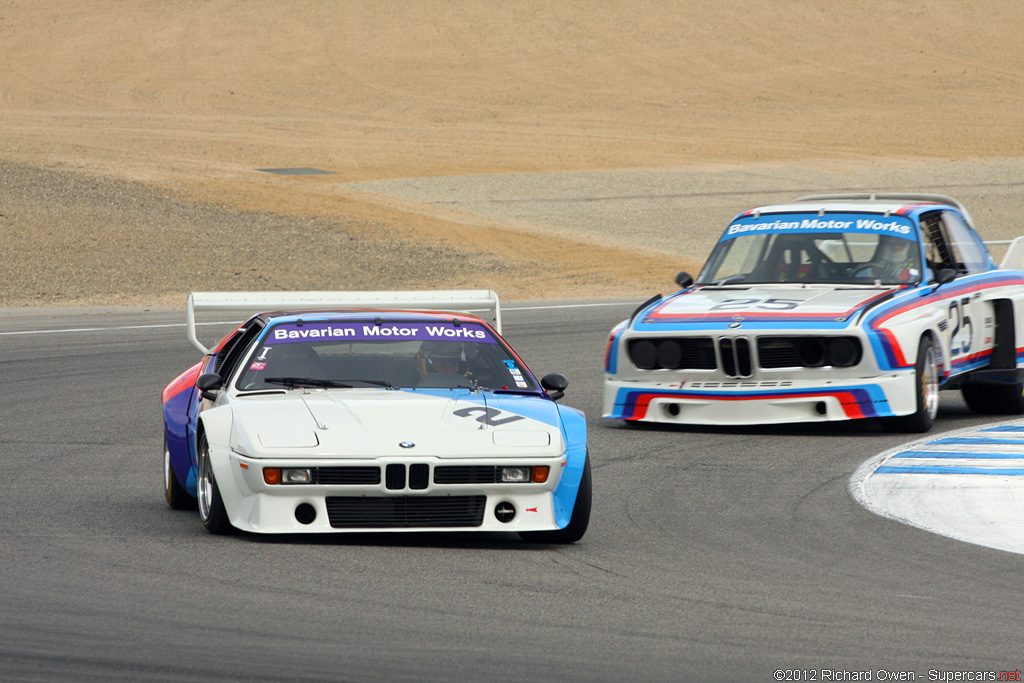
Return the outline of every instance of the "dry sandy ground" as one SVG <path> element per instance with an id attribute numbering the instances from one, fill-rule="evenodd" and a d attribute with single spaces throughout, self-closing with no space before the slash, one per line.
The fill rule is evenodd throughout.
<path id="1" fill-rule="evenodd" d="M 637 295 L 679 268 L 677 260 L 643 248 L 626 249 L 558 234 L 527 233 L 498 221 L 439 213 L 345 187 L 348 182 L 409 177 L 605 169 L 696 167 L 711 164 L 861 162 L 931 158 L 944 160 L 1024 157 L 1024 15 L 1019 0 L 901 2 L 897 0 L 653 0 L 648 2 L 429 0 L 323 2 L 319 0 L 0 0 L 0 306 L 111 304 L 180 305 L 189 290 L 493 288 L 505 299 Z M 330 175 L 274 175 L 258 169 L 296 167 L 323 169 Z"/>

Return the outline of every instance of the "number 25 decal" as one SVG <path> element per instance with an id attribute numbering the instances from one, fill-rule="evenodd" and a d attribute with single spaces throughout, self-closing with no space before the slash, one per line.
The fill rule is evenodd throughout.
<path id="1" fill-rule="evenodd" d="M 495 419 L 503 413 L 495 408 L 480 406 L 472 406 L 453 411 L 453 414 L 459 417 L 468 417 L 477 412 L 484 413 L 476 418 L 476 421 L 485 424 L 492 426 L 497 426 L 525 419 L 521 416 L 515 415 L 500 419 Z"/>
<path id="2" fill-rule="evenodd" d="M 949 320 L 955 320 L 950 336 L 950 349 L 951 355 L 959 355 L 968 353 L 971 348 L 973 333 L 973 324 L 970 318 L 964 311 L 964 305 L 969 302 L 969 297 L 964 299 L 951 301 L 949 305 Z M 958 332 L 969 330 L 965 338 L 960 342 L 956 341 Z"/>
<path id="3" fill-rule="evenodd" d="M 713 306 L 708 310 L 741 310 L 751 307 L 772 310 L 788 310 L 796 308 L 803 301 L 797 300 L 772 298 L 764 299 L 753 299 L 745 298 L 743 299 L 728 299 L 719 304 Z"/>

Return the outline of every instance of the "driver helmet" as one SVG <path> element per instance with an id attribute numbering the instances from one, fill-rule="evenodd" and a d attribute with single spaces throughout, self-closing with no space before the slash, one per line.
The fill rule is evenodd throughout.
<path id="1" fill-rule="evenodd" d="M 902 265 L 911 261 L 911 241 L 905 239 L 889 236 L 883 236 L 880 253 L 881 260 L 893 264 Z"/>
<path id="2" fill-rule="evenodd" d="M 432 373 L 460 373 L 463 356 L 463 345 L 458 342 L 434 341 L 424 341 L 418 352 L 418 368 L 421 375 Z"/>

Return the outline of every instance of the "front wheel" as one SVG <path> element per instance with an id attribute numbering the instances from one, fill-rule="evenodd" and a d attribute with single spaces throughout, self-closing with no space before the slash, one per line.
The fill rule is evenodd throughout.
<path id="1" fill-rule="evenodd" d="M 170 454 L 165 435 L 164 441 L 163 462 L 163 479 L 165 496 L 165 500 L 171 508 L 177 510 L 194 509 L 196 506 L 196 499 L 189 495 L 186 491 L 180 484 L 176 476 L 172 466 Z"/>
<path id="2" fill-rule="evenodd" d="M 547 531 L 518 532 L 522 540 L 533 543 L 553 543 L 564 544 L 573 543 L 581 539 L 588 528 L 591 511 L 592 499 L 592 481 L 589 455 L 585 459 L 584 469 L 569 524 L 565 528 Z"/>
<path id="3" fill-rule="evenodd" d="M 938 411 L 938 394 L 939 390 L 937 357 L 931 337 L 923 337 L 919 346 L 917 360 L 915 367 L 916 412 L 905 416 L 887 418 L 885 425 L 891 431 L 911 433 L 922 433 L 930 430 Z"/>
<path id="4" fill-rule="evenodd" d="M 233 528 L 228 520 L 227 514 L 213 473 L 209 455 L 209 449 L 205 433 L 200 438 L 197 450 L 197 483 L 200 520 L 206 530 L 214 534 L 228 534 L 232 532 Z"/>

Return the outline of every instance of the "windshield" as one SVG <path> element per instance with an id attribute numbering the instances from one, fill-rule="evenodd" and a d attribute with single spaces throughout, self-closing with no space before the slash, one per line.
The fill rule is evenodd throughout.
<path id="1" fill-rule="evenodd" d="M 235 386 L 243 391 L 304 387 L 337 388 L 451 388 L 460 387 L 533 392 L 537 388 L 529 372 L 485 325 L 466 322 L 387 322 L 371 320 L 367 321 L 307 322 L 282 322 L 268 327 L 247 358 Z"/>
<path id="2" fill-rule="evenodd" d="M 920 282 L 922 277 L 920 248 L 914 223 L 901 216 L 869 216 L 850 214 L 831 214 L 825 217 L 803 214 L 747 216 L 731 224 L 715 248 L 697 280 L 700 285 L 746 284 L 791 282 L 796 283 L 832 283 L 900 285 Z"/>

